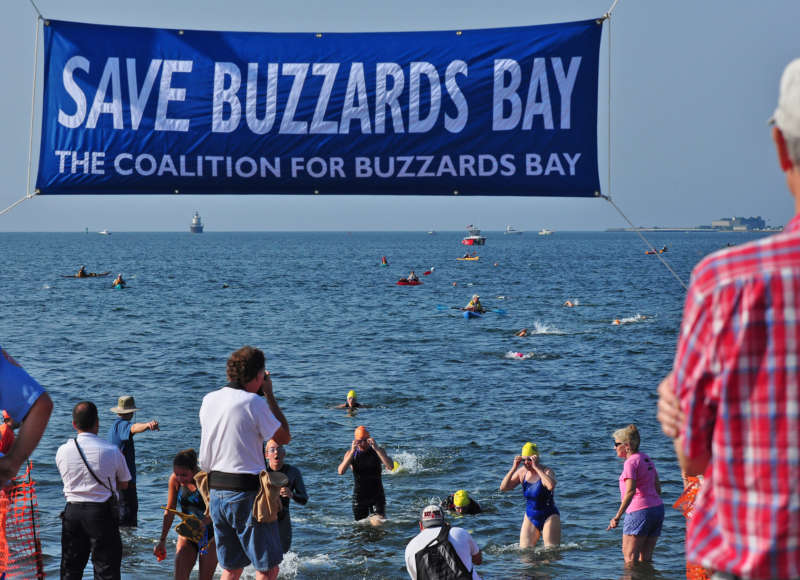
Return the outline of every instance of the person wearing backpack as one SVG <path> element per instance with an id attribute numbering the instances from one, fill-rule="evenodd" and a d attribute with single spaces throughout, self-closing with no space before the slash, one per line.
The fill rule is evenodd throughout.
<path id="1" fill-rule="evenodd" d="M 429 505 L 423 509 L 419 523 L 421 532 L 411 540 L 405 550 L 406 567 L 412 580 L 481 580 L 475 569 L 482 561 L 482 553 L 468 531 L 458 527 L 451 527 L 445 520 L 442 508 L 437 505 Z"/>

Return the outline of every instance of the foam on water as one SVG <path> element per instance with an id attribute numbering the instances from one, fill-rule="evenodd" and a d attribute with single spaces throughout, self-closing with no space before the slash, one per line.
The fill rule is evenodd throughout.
<path id="1" fill-rule="evenodd" d="M 300 572 L 317 573 L 336 569 L 335 563 L 332 557 L 326 553 L 318 554 L 306 557 L 302 557 L 291 551 L 284 554 L 284 559 L 280 566 L 280 572 L 278 578 L 296 578 Z"/>
<path id="2" fill-rule="evenodd" d="M 384 472 L 384 475 L 415 474 L 426 470 L 422 465 L 420 459 L 416 454 L 404 451 L 400 451 L 391 454 L 392 459 L 398 463 L 399 467 L 396 471 L 390 472 Z"/>
<path id="3" fill-rule="evenodd" d="M 647 315 L 642 315 L 638 313 L 636 315 L 629 317 L 625 317 L 612 320 L 612 325 L 621 325 L 641 322 L 648 319 Z"/>
<path id="4" fill-rule="evenodd" d="M 559 329 L 553 325 L 541 322 L 537 320 L 533 323 L 533 327 L 529 331 L 529 335 L 563 335 L 567 333 Z"/>
<path id="5" fill-rule="evenodd" d="M 513 351 L 509 351 L 505 353 L 504 358 L 508 359 L 521 360 L 526 360 L 532 358 L 537 355 L 533 352 L 524 353 Z"/>

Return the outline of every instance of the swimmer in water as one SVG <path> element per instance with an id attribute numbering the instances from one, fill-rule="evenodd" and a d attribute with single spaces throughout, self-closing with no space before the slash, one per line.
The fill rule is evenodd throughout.
<path id="1" fill-rule="evenodd" d="M 346 402 L 336 406 L 336 408 L 343 408 L 352 409 L 361 407 L 365 407 L 357 401 L 357 396 L 356 391 L 351 389 L 346 396 Z"/>
<path id="2" fill-rule="evenodd" d="M 564 307 L 574 307 L 574 303 L 570 300 L 568 298 L 563 304 Z"/>
<path id="3" fill-rule="evenodd" d="M 358 521 L 369 517 L 378 516 L 385 519 L 385 496 L 381 478 L 382 470 L 381 466 L 390 472 L 394 469 L 394 462 L 386 453 L 384 449 L 378 445 L 364 426 L 358 426 L 355 431 L 351 447 L 345 454 L 342 461 L 338 467 L 338 474 L 343 475 L 349 468 L 353 472 L 354 482 L 352 505 L 354 519 Z M 377 522 L 372 519 L 373 525 Z"/>
<path id="4" fill-rule="evenodd" d="M 442 504 L 442 507 L 448 510 L 464 515 L 474 515 L 482 512 L 482 509 L 478 502 L 471 498 L 466 490 L 461 489 L 446 498 Z"/>
<path id="5" fill-rule="evenodd" d="M 520 337 L 524 337 L 528 336 L 529 332 L 527 328 L 524 328 L 515 333 L 515 336 Z"/>
<path id="6" fill-rule="evenodd" d="M 534 547 L 541 536 L 546 548 L 560 545 L 561 535 L 560 513 L 554 502 L 554 491 L 556 480 L 553 470 L 540 463 L 538 448 L 534 443 L 528 442 L 523 446 L 521 455 L 515 457 L 511 468 L 500 484 L 500 491 L 509 491 L 521 484 L 523 489 L 523 495 L 526 500 L 526 510 L 520 532 L 520 548 Z"/>

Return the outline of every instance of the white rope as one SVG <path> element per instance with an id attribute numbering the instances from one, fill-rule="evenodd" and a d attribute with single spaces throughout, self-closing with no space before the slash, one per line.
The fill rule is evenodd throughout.
<path id="1" fill-rule="evenodd" d="M 34 194 L 27 195 L 20 199 L 15 202 L 6 208 L 0 211 L 0 216 L 4 215 L 12 209 L 24 201 L 30 199 L 38 193 L 32 193 Z"/>
<path id="2" fill-rule="evenodd" d="M 29 145 L 27 171 L 27 177 L 26 192 L 29 196 L 31 192 L 32 157 L 33 141 L 36 96 L 37 88 L 38 66 L 39 31 L 40 27 L 39 25 L 42 19 L 40 14 L 35 21 L 35 48 L 34 52 L 33 79 L 31 107 L 29 135 Z"/>
<path id="3" fill-rule="evenodd" d="M 37 14 L 39 19 L 43 19 L 43 15 L 42 14 L 36 5 L 34 1 L 35 0 L 29 0 L 33 8 Z"/>
<path id="4" fill-rule="evenodd" d="M 598 23 L 600 23 L 605 20 L 610 20 L 611 15 L 618 2 L 618 0 L 614 0 L 611 6 L 607 12 L 600 18 L 598 19 Z"/>
<path id="5" fill-rule="evenodd" d="M 612 107 L 611 103 L 612 89 L 611 91 L 612 83 L 612 46 L 611 42 L 612 38 L 610 12 L 613 7 L 607 13 L 608 17 L 608 76 L 607 85 L 608 91 L 607 114 L 608 118 L 607 133 L 607 191 L 612 192 L 612 184 L 611 182 L 612 176 Z M 613 0 L 615 5 L 617 0 Z"/>
<path id="6" fill-rule="evenodd" d="M 656 255 L 663 264 L 672 274 L 684 289 L 688 291 L 688 286 L 679 276 L 659 252 L 642 234 L 640 228 L 636 227 L 612 200 L 608 195 L 601 195 L 599 196 L 605 199 L 612 205 L 643 241 L 650 249 L 651 252 Z"/>
<path id="7" fill-rule="evenodd" d="M 10 205 L 6 208 L 0 211 L 0 216 L 7 214 L 15 207 L 24 201 L 38 195 L 38 191 L 31 192 L 32 156 L 35 109 L 35 103 L 37 86 L 38 66 L 39 30 L 40 21 L 43 21 L 43 17 L 33 0 L 29 0 L 37 15 L 35 22 L 35 41 L 32 96 L 29 135 L 29 144 L 27 174 L 26 195 Z"/>

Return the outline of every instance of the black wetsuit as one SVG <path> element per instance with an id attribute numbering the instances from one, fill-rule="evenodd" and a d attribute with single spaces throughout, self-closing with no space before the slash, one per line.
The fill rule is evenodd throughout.
<path id="1" fill-rule="evenodd" d="M 376 451 L 371 448 L 365 451 L 356 450 L 353 457 L 352 463 L 354 478 L 354 487 L 352 504 L 354 519 L 359 520 L 367 517 L 372 514 L 378 514 L 385 517 L 385 497 L 381 479 L 382 463 Z"/>
<path id="2" fill-rule="evenodd" d="M 284 463 L 279 471 L 287 476 L 289 481 L 288 486 L 292 494 L 294 500 L 301 505 L 305 505 L 308 501 L 308 496 L 301 473 L 296 467 Z M 284 509 L 278 515 L 278 525 L 282 548 L 284 554 L 290 550 L 292 538 L 292 532 L 290 510 L 290 499 L 286 497 L 281 496 L 281 501 Z M 271 468 L 267 461 L 266 470 L 269 472 L 276 471 Z"/>

